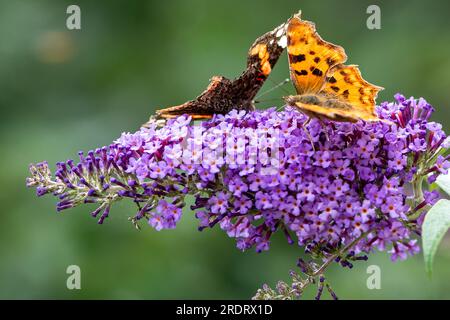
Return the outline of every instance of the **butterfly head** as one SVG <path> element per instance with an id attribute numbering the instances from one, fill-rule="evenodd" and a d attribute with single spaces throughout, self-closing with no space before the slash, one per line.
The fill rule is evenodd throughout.
<path id="1" fill-rule="evenodd" d="M 293 95 L 287 96 L 283 98 L 286 103 L 290 106 L 294 106 L 295 107 L 297 103 L 301 103 L 318 105 L 322 104 L 324 99 L 320 96 L 315 94 L 303 94 L 301 95 Z"/>

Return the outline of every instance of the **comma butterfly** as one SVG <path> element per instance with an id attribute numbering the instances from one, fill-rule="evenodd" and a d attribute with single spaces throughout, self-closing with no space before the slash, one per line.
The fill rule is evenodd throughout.
<path id="1" fill-rule="evenodd" d="M 314 23 L 300 19 L 300 13 L 295 15 L 288 21 L 287 34 L 287 48 L 290 70 L 290 74 L 298 95 L 285 97 L 286 104 L 295 107 L 310 117 L 324 118 L 336 121 L 355 122 L 360 119 L 370 121 L 378 120 L 374 110 L 377 93 L 384 88 L 371 84 L 363 79 L 357 65 L 343 65 L 347 58 L 343 48 L 323 40 L 316 31 Z"/>

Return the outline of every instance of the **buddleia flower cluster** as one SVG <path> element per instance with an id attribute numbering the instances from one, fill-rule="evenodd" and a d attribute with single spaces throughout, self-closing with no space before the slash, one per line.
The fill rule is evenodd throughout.
<path id="1" fill-rule="evenodd" d="M 91 214 L 102 224 L 109 215 L 112 204 L 125 198 L 136 203 L 136 211 L 130 219 L 137 226 L 148 225 L 158 230 L 175 228 L 182 215 L 187 195 L 195 198 L 193 207 L 200 229 L 219 227 L 235 240 L 240 251 L 252 248 L 259 252 L 269 250 L 272 234 L 282 232 L 288 243 L 298 245 L 311 260 L 298 262 L 303 279 L 293 273 L 298 288 L 292 292 L 283 285 L 285 296 L 265 286 L 254 298 L 298 297 L 307 284 L 318 282 L 335 296 L 323 275 L 325 268 L 333 261 L 350 268 L 356 260 L 367 260 L 367 255 L 376 250 L 387 251 L 393 260 L 404 259 L 420 250 L 417 242 L 425 212 L 441 197 L 437 191 L 429 191 L 425 186 L 434 182 L 439 174 L 446 173 L 450 166 L 447 149 L 449 143 L 440 123 L 429 121 L 434 109 L 423 99 L 406 98 L 398 93 L 394 102 L 386 102 L 376 107 L 376 111 L 381 121 L 371 122 L 342 123 L 309 118 L 288 106 L 282 112 L 272 109 L 248 112 L 234 110 L 225 115 L 216 115 L 210 120 L 195 125 L 189 116 L 181 116 L 160 127 L 155 123 L 134 133 L 124 133 L 111 145 L 84 153 L 79 152 L 79 159 L 57 163 L 54 176 L 45 162 L 30 166 L 31 177 L 27 179 L 27 186 L 36 187 L 38 196 L 50 193 L 58 198 L 57 211 L 88 203 L 96 206 Z"/>

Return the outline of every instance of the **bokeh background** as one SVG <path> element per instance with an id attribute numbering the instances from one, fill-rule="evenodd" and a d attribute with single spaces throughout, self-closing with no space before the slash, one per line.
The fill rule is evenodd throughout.
<path id="1" fill-rule="evenodd" d="M 199 298 L 250 298 L 265 281 L 272 286 L 280 279 L 288 280 L 288 270 L 294 267 L 301 250 L 294 246 L 288 246 L 282 236 L 275 237 L 270 251 L 262 254 L 237 251 L 232 240 L 218 228 L 198 233 L 192 212 L 186 210 L 177 230 L 157 232 L 149 227 L 137 232 L 126 219 L 134 213 L 132 204 L 122 203 L 113 208 L 111 216 L 102 227 L 88 215 L 92 208 L 80 207 L 57 215 L 53 197 L 36 198 L 33 190 L 25 188 L 28 163 L 47 160 L 51 163 L 75 157 L 78 150 L 86 150 L 108 144 L 124 131 L 135 131 L 157 108 L 178 104 L 194 97 L 205 88 L 211 75 L 222 75 L 232 78 L 240 74 L 245 66 L 246 52 L 255 38 L 279 24 L 301 8 L 305 19 L 315 21 L 322 37 L 345 47 L 351 63 L 359 64 L 366 79 L 387 89 L 380 94 L 379 101 L 390 100 L 396 92 L 427 98 L 438 109 L 434 117 L 450 130 L 450 26 L 448 1 L 268 1 L 256 0 L 200 1 L 12 1 L 0 0 L 0 189 L 0 298 L 122 299 Z M 432 280 L 425 275 L 421 254 L 403 262 L 391 263 L 386 253 L 371 255 L 369 262 L 356 264 L 353 270 L 332 267 L 327 276 L 342 299 L 387 299 L 450 299 L 450 244 L 448 237 L 439 248 Z M 66 29 L 66 7 L 77 3 L 81 8 L 82 30 L 72 31 Z M 66 289 L 66 267 L 73 264 L 80 265 L 82 274 L 81 291 Z M 366 268 L 371 264 L 380 265 L 382 273 L 382 290 L 368 290 Z M 381 6 L 382 30 L 368 30 L 366 9 L 371 3 Z M 284 54 L 263 90 L 269 89 L 288 76 L 287 58 Z M 264 97 L 262 107 L 282 104 L 280 97 L 294 91 L 289 84 Z"/>

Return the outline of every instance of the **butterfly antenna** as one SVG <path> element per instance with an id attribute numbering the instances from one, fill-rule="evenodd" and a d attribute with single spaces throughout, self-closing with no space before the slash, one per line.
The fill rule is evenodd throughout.
<path id="1" fill-rule="evenodd" d="M 279 111 L 287 105 L 285 104 L 284 104 L 280 106 L 276 109 L 277 113 Z"/>
<path id="2" fill-rule="evenodd" d="M 278 88 L 280 88 L 288 95 L 292 94 L 289 91 L 282 87 L 283 86 L 291 81 L 291 79 L 290 78 L 286 78 L 281 82 L 275 85 L 275 86 L 259 95 L 258 97 L 259 97 L 268 93 Z M 284 106 L 285 105 L 282 105 L 278 107 L 277 106 L 276 111 L 280 111 Z M 269 78 L 268 80 L 275 84 L 275 82 Z M 253 101 L 256 103 L 262 102 L 260 101 Z M 278 100 L 277 98 L 276 100 Z"/>
<path id="3" fill-rule="evenodd" d="M 261 97 L 277 89 L 290 82 L 290 80 L 288 77 L 281 82 L 277 84 L 273 87 L 269 89 L 258 95 L 255 99 L 256 102 L 260 97 Z M 269 78 L 269 80 L 273 82 L 275 85 L 275 82 Z M 284 91 L 288 93 L 284 88 L 282 88 Z"/>
<path id="4" fill-rule="evenodd" d="M 283 105 L 279 106 L 276 110 L 277 112 L 281 110 L 284 106 L 285 108 L 285 105 Z"/>
<path id="5" fill-rule="evenodd" d="M 283 81 L 277 84 L 276 83 L 275 81 L 269 78 L 268 80 L 271 82 L 277 86 L 275 87 L 281 87 L 279 88 L 287 94 L 291 94 L 290 93 L 287 89 L 286 90 L 283 86 L 288 83 L 291 82 L 291 79 L 289 78 L 284 79 Z"/>
<path id="6" fill-rule="evenodd" d="M 271 99 L 257 100 L 255 100 L 252 102 L 256 104 L 264 102 L 277 101 L 277 102 L 283 99 L 281 98 L 275 98 Z"/>

